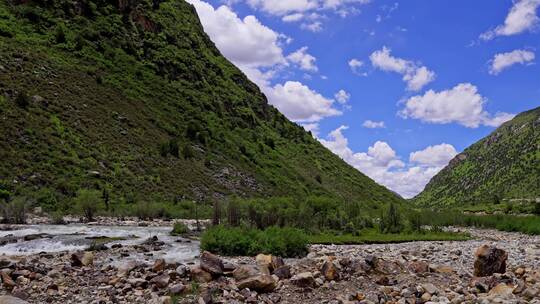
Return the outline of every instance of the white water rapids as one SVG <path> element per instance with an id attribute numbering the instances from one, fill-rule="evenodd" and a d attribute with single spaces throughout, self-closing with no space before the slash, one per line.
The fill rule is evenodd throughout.
<path id="1" fill-rule="evenodd" d="M 152 260 L 163 258 L 169 262 L 184 262 L 193 260 L 199 253 L 199 242 L 195 241 L 188 242 L 183 238 L 170 236 L 171 227 L 147 227 L 125 226 L 93 226 L 77 224 L 69 225 L 26 225 L 14 226 L 15 230 L 0 231 L 0 238 L 8 236 L 21 237 L 43 233 L 53 236 L 49 238 L 41 238 L 27 241 L 21 240 L 15 243 L 9 243 L 0 247 L 0 256 L 16 256 L 37 254 L 42 252 L 51 253 L 67 251 L 85 250 L 92 242 L 92 238 L 101 237 L 120 238 L 124 240 L 115 240 L 106 245 L 109 247 L 114 244 L 120 244 L 125 246 L 141 244 L 150 237 L 157 236 L 159 240 L 166 243 L 162 250 L 152 252 L 152 255 L 141 253 L 130 253 L 130 257 L 111 257 L 111 262 L 123 261 L 133 259 Z"/>

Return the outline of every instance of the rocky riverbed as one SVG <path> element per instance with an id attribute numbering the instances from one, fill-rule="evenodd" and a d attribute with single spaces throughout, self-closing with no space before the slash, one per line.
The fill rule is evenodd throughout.
<path id="1" fill-rule="evenodd" d="M 58 252 L 12 254 L 0 256 L 0 276 L 2 280 L 0 303 L 19 303 L 17 299 L 22 299 L 23 303 L 255 303 L 477 303 L 540 303 L 540 238 L 514 233 L 472 229 L 468 230 L 476 239 L 464 242 L 421 242 L 381 245 L 312 246 L 307 257 L 300 259 L 285 259 L 261 255 L 257 257 L 219 257 L 206 253 L 199 257 L 197 242 L 160 233 L 157 226 L 133 239 L 112 241 L 94 251 L 84 251 L 80 248 Z M 188 255 L 166 254 L 185 249 Z M 93 228 L 103 234 L 106 229 Z M 18 243 L 30 242 L 35 240 L 24 241 L 24 237 Z"/>

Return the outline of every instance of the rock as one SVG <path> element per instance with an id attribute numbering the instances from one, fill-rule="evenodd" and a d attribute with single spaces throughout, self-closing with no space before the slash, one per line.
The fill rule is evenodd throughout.
<path id="1" fill-rule="evenodd" d="M 232 263 L 226 262 L 223 263 L 224 267 L 224 272 L 233 272 L 238 266 Z"/>
<path id="2" fill-rule="evenodd" d="M 147 288 L 148 284 L 148 281 L 145 280 L 140 278 L 136 278 L 134 279 L 128 279 L 127 282 L 128 283 L 133 287 L 136 288 Z"/>
<path id="3" fill-rule="evenodd" d="M 248 289 L 263 293 L 266 292 L 270 292 L 275 289 L 277 284 L 275 280 L 271 276 L 263 274 L 264 275 L 259 275 L 247 278 L 237 283 L 237 287 L 240 289 L 248 288 Z"/>
<path id="4" fill-rule="evenodd" d="M 294 276 L 290 279 L 291 283 L 300 287 L 311 287 L 311 288 L 315 287 L 315 279 L 313 273 L 309 272 L 303 272 L 305 273 L 301 273 Z"/>
<path id="5" fill-rule="evenodd" d="M 474 265 L 474 275 L 478 277 L 484 277 L 492 275 L 495 273 L 506 273 L 506 263 L 508 255 L 504 250 L 491 246 L 487 245 L 483 245 L 477 249 L 475 254 L 476 258 Z"/>
<path id="6" fill-rule="evenodd" d="M 212 295 L 210 291 L 208 290 L 206 290 L 206 291 L 202 293 L 198 299 L 198 304 L 209 304 L 213 303 Z"/>
<path id="7" fill-rule="evenodd" d="M 329 281 L 337 280 L 339 276 L 338 268 L 336 266 L 331 260 L 326 260 L 323 264 L 320 271 L 328 282 Z"/>
<path id="8" fill-rule="evenodd" d="M 534 299 L 540 296 L 540 291 L 538 288 L 530 287 L 523 291 L 522 296 L 528 299 Z"/>
<path id="9" fill-rule="evenodd" d="M 171 286 L 169 289 L 169 293 L 174 296 L 180 295 L 183 294 L 184 291 L 186 291 L 186 286 L 182 284 L 178 284 Z"/>
<path id="10" fill-rule="evenodd" d="M 94 253 L 92 252 L 84 252 L 84 253 L 81 260 L 82 265 L 85 266 L 93 265 L 94 257 Z"/>
<path id="11" fill-rule="evenodd" d="M 251 277 L 255 276 L 259 274 L 258 270 L 255 267 L 246 265 L 241 265 L 243 266 L 240 266 L 232 273 L 235 280 L 237 281 L 241 281 L 250 277 Z"/>
<path id="12" fill-rule="evenodd" d="M 133 261 L 129 261 L 119 266 L 118 269 L 117 276 L 120 277 L 125 277 L 129 275 L 129 273 L 139 265 L 137 262 L 132 260 Z"/>
<path id="13" fill-rule="evenodd" d="M 166 263 L 164 259 L 157 259 L 154 264 L 152 268 L 152 271 L 157 273 L 158 272 L 164 271 L 166 267 Z"/>
<path id="14" fill-rule="evenodd" d="M 173 301 L 171 297 L 169 296 L 163 296 L 161 297 L 160 298 L 160 304 L 173 304 Z"/>
<path id="15" fill-rule="evenodd" d="M 76 252 L 71 255 L 71 266 L 75 267 L 88 266 L 93 264 L 94 254 L 91 252 Z"/>
<path id="16" fill-rule="evenodd" d="M 429 272 L 429 264 L 425 262 L 421 261 L 414 261 L 409 264 L 408 267 L 409 270 L 414 273 L 425 273 Z"/>
<path id="17" fill-rule="evenodd" d="M 430 267 L 430 270 L 436 273 L 445 274 L 451 274 L 456 272 L 455 269 L 449 266 L 433 266 L 435 267 Z"/>
<path id="18" fill-rule="evenodd" d="M 13 289 L 16 285 L 16 284 L 10 276 L 9 274 L 3 271 L 1 273 L 0 271 L 0 276 L 2 280 L 3 286 L 8 290 L 9 290 Z"/>
<path id="19" fill-rule="evenodd" d="M 9 296 L 0 296 L 0 304 L 28 304 L 30 303 L 26 301 L 15 297 Z"/>
<path id="20" fill-rule="evenodd" d="M 202 253 L 200 260 L 200 267 L 205 271 L 209 273 L 213 276 L 219 276 L 223 274 L 224 272 L 224 266 L 222 260 L 217 256 L 209 252 L 206 251 Z"/>
<path id="21" fill-rule="evenodd" d="M 504 283 L 501 283 L 496 286 L 492 289 L 490 290 L 488 295 L 494 297 L 502 297 L 506 298 L 513 295 L 514 286 L 508 285 Z"/>
<path id="22" fill-rule="evenodd" d="M 164 288 L 168 286 L 170 279 L 169 275 L 163 274 L 165 275 L 160 275 L 155 277 L 150 280 L 150 282 L 154 284 L 159 288 Z"/>
<path id="23" fill-rule="evenodd" d="M 435 294 L 439 294 L 440 291 L 439 290 L 436 286 L 430 283 L 425 283 L 427 284 L 422 284 L 421 286 L 424 291 L 432 295 Z"/>
<path id="24" fill-rule="evenodd" d="M 277 276 L 278 278 L 282 280 L 285 279 L 289 279 L 291 276 L 290 266 L 286 265 L 280 267 L 275 270 L 274 271 L 273 275 Z"/>
<path id="25" fill-rule="evenodd" d="M 177 271 L 176 272 L 180 278 L 184 278 L 188 275 L 190 270 L 187 266 L 183 265 L 181 265 L 177 267 L 175 271 Z"/>
<path id="26" fill-rule="evenodd" d="M 277 269 L 283 266 L 285 266 L 285 264 L 282 258 L 281 257 L 273 256 L 272 255 L 271 262 L 271 269 L 270 269 L 272 273 Z"/>
<path id="27" fill-rule="evenodd" d="M 199 267 L 195 267 L 191 269 L 191 278 L 197 282 L 202 283 L 206 283 L 212 281 L 212 275 L 206 271 Z"/>

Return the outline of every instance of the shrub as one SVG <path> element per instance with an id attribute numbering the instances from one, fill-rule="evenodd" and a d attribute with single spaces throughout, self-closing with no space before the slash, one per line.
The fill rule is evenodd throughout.
<path id="1" fill-rule="evenodd" d="M 536 202 L 534 205 L 534 207 L 532 213 L 536 215 L 539 215 L 540 217 L 540 202 Z"/>
<path id="2" fill-rule="evenodd" d="M 60 211 L 56 211 L 51 214 L 51 223 L 55 225 L 65 225 L 66 223 L 64 219 L 64 213 Z"/>
<path id="3" fill-rule="evenodd" d="M 26 216 L 29 206 L 27 199 L 22 197 L 17 197 L 12 200 L 13 201 L 2 203 L 0 209 L 3 219 L 3 223 L 16 224 L 26 224 Z"/>
<path id="4" fill-rule="evenodd" d="M 99 210 L 99 206 L 102 202 L 101 197 L 101 192 L 97 190 L 82 189 L 77 192 L 77 195 L 74 200 L 74 205 L 77 210 L 84 216 L 87 221 L 93 221 L 94 215 Z"/>
<path id="5" fill-rule="evenodd" d="M 23 108 L 27 108 L 30 104 L 30 99 L 27 94 L 23 92 L 19 92 L 16 97 L 15 99 L 15 103 L 20 107 Z"/>
<path id="6" fill-rule="evenodd" d="M 290 228 L 271 227 L 264 230 L 260 230 L 247 228 L 234 227 L 214 226 L 204 233 L 201 240 L 201 249 L 209 251 L 220 255 L 233 256 L 243 255 L 252 256 L 261 253 L 271 254 L 286 257 L 299 257 L 304 256 L 307 252 L 308 238 L 301 230 Z"/>
<path id="7" fill-rule="evenodd" d="M 191 231 L 190 230 L 184 223 L 180 222 L 175 222 L 173 228 L 173 229 L 170 234 L 174 236 L 182 236 L 187 234 Z"/>

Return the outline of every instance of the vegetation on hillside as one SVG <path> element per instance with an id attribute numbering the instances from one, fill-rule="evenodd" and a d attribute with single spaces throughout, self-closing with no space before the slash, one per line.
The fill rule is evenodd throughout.
<path id="1" fill-rule="evenodd" d="M 504 203 L 518 206 L 524 203 L 534 202 L 536 198 L 540 198 L 540 107 L 535 109 L 522 113 L 500 127 L 487 137 L 476 143 L 454 158 L 449 165 L 434 177 L 425 188 L 426 189 L 412 200 L 419 206 L 450 208 L 448 207 L 463 207 L 472 208 L 476 205 L 497 205 Z"/>
<path id="2" fill-rule="evenodd" d="M 204 32 L 193 7 L 182 0 L 151 1 L 147 0 L 121 1 L 97 0 L 9 0 L 0 2 L 0 146 L 0 197 L 7 202 L 18 196 L 26 196 L 48 211 L 69 210 L 79 191 L 97 191 L 101 193 L 100 208 L 111 214 L 125 210 L 139 210 L 142 218 L 154 202 L 162 202 L 166 206 L 175 206 L 185 200 L 210 203 L 228 196 L 255 197 L 285 196 L 295 198 L 321 195 L 345 204 L 353 202 L 370 210 L 388 202 L 400 204 L 401 199 L 356 170 L 325 148 L 301 127 L 291 122 L 268 103 L 264 95 L 243 73 L 224 58 Z"/>

